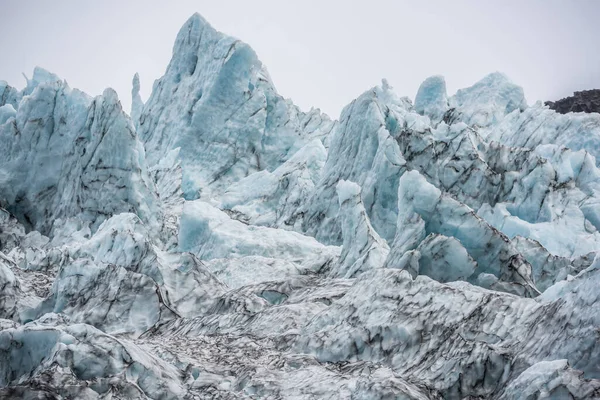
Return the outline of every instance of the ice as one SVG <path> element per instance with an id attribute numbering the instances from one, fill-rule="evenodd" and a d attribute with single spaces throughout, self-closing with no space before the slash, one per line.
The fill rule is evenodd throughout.
<path id="1" fill-rule="evenodd" d="M 313 238 L 294 232 L 284 231 L 272 228 L 248 225 L 230 218 L 227 214 L 200 200 L 185 203 L 181 221 L 179 244 L 181 250 L 195 253 L 201 260 L 209 260 L 217 258 L 234 258 L 248 256 L 275 257 L 300 264 L 316 271 L 322 267 L 336 260 L 339 255 L 339 248 L 334 246 L 326 246 L 320 243 Z"/>
<path id="2" fill-rule="evenodd" d="M 133 78 L 132 83 L 132 93 L 131 91 L 132 98 L 131 113 L 130 111 L 131 118 L 134 124 L 138 127 L 140 115 L 143 109 L 144 105 L 140 95 L 140 82 L 138 73 L 136 73 Z"/>
<path id="3" fill-rule="evenodd" d="M 199 15 L 195 13 L 179 31 L 173 50 L 173 56 L 164 76 L 156 82 L 139 118 L 139 133 L 146 146 L 150 166 L 155 165 L 167 151 L 178 148 L 183 172 L 182 190 L 187 199 L 203 198 L 208 201 L 212 192 L 221 193 L 226 187 L 252 173 L 261 170 L 273 170 L 285 161 L 304 144 L 314 137 L 321 137 L 332 128 L 332 122 L 324 116 L 305 118 L 303 113 L 276 93 L 268 73 L 251 48 L 241 41 L 218 32 Z M 308 124 L 312 120 L 321 122 L 318 124 Z"/>
<path id="4" fill-rule="evenodd" d="M 572 259 L 551 254 L 548 250 L 537 241 L 519 236 L 516 236 L 512 241 L 523 256 L 532 266 L 532 276 L 537 288 L 542 292 L 555 283 L 567 279 L 569 275 L 576 275 L 584 269 L 590 266 L 595 255 L 594 251 L 589 253 Z"/>
<path id="5" fill-rule="evenodd" d="M 89 222 L 94 229 L 108 216 L 118 212 L 135 211 L 148 221 L 158 218 L 153 190 L 145 171 L 143 146 L 138 139 L 130 119 L 122 110 L 115 91 L 109 89 L 90 102 L 87 96 L 69 88 L 64 82 L 54 81 L 51 75 L 40 73 L 37 68 L 30 85 L 35 85 L 32 92 L 22 100 L 18 108 L 15 123 L 0 125 L 0 191 L 3 204 L 29 228 L 49 235 L 55 220 L 76 217 Z"/>
<path id="6" fill-rule="evenodd" d="M 415 100 L 414 108 L 417 113 L 428 116 L 434 124 L 435 123 L 440 122 L 443 118 L 448 109 L 448 101 L 444 76 L 433 76 L 426 79 L 419 87 Z"/>
<path id="7" fill-rule="evenodd" d="M 492 274 L 504 282 L 496 284 L 495 289 L 531 296 L 538 294 L 531 277 L 531 267 L 505 236 L 490 226 L 471 209 L 441 192 L 416 171 L 409 171 L 400 178 L 398 193 L 398 209 L 403 211 L 398 218 L 397 236 L 391 246 L 390 259 L 386 264 L 394 269 L 394 260 L 399 260 L 404 252 L 415 249 L 424 236 L 432 233 L 454 237 L 459 243 L 453 241 L 446 257 L 454 270 L 448 273 L 454 276 L 462 276 L 464 269 L 473 271 L 473 275 L 469 275 L 469 280 L 475 282 L 476 276 L 482 273 Z M 405 226 L 411 231 L 414 227 L 415 221 L 419 230 L 417 234 L 406 235 Z M 468 261 L 465 252 L 477 263 L 477 268 L 472 267 L 473 261 Z M 464 259 L 457 263 L 451 263 L 455 256 Z M 443 276 L 443 271 L 436 271 L 434 276 Z M 425 271 L 431 270 L 424 258 Z M 435 268 L 443 268 L 443 264 L 436 264 Z M 431 245 L 425 244 L 426 249 Z"/>
<path id="8" fill-rule="evenodd" d="M 0 253 L 0 287 L 2 287 L 2 293 L 0 293 L 0 318 L 5 319 L 19 319 L 17 307 L 17 302 L 21 294 L 18 286 L 18 282 L 13 272 L 6 264 L 7 261 L 6 256 Z"/>
<path id="9" fill-rule="evenodd" d="M 69 85 L 55 74 L 37 67 L 22 91 L 0 82 L 0 398 L 165 399 L 173 398 L 420 399 L 600 398 L 599 294 L 600 274 L 600 170 L 597 165 L 599 128 L 598 114 L 558 114 L 539 104 L 528 107 L 522 89 L 497 72 L 449 97 L 442 76 L 429 77 L 420 87 L 414 102 L 398 96 L 386 80 L 353 99 L 336 122 L 314 107 L 306 113 L 279 95 L 266 69 L 249 45 L 217 31 L 197 13 L 184 24 L 176 39 L 170 64 L 145 103 L 141 100 L 139 75 L 133 77 L 131 114 L 126 114 L 112 88 L 93 98 Z"/>
<path id="10" fill-rule="evenodd" d="M 426 275 L 442 283 L 468 279 L 477 271 L 477 264 L 471 257 L 459 241 L 455 238 L 437 234 L 430 234 L 419 245 L 416 250 L 419 252 L 419 268 L 416 274 Z"/>
<path id="11" fill-rule="evenodd" d="M 406 170 L 405 163 L 397 143 L 392 136 L 390 130 L 403 123 L 394 118 L 391 110 L 397 111 L 400 116 L 407 114 L 410 103 L 404 99 L 398 99 L 389 86 L 383 87 L 378 86 L 366 92 L 342 110 L 340 121 L 333 134 L 323 172 L 314 192 L 300 212 L 303 216 L 302 229 L 325 243 L 338 244 L 342 242 L 340 222 L 338 218 L 339 206 L 336 196 L 336 186 L 338 181 L 347 180 L 357 183 L 362 189 L 362 199 L 373 226 L 380 236 L 387 240 L 393 239 L 395 230 L 397 195 L 397 179 Z"/>
<path id="12" fill-rule="evenodd" d="M 297 210 L 312 193 L 319 178 L 327 156 L 327 152 L 320 139 L 313 139 L 292 156 L 289 160 L 272 172 L 264 170 L 254 173 L 230 186 L 221 197 L 219 208 L 231 211 L 236 218 L 253 225 L 261 225 L 282 228 L 293 228 L 297 225 L 295 219 Z"/>
<path id="13" fill-rule="evenodd" d="M 361 360 L 389 364 L 406 379 L 412 377 L 440 391 L 445 399 L 468 395 L 489 396 L 506 384 L 512 370 L 520 371 L 541 361 L 566 358 L 573 368 L 584 371 L 589 378 L 598 378 L 597 364 L 593 359 L 599 350 L 594 340 L 587 337 L 587 332 L 595 327 L 598 321 L 597 312 L 581 305 L 595 301 L 597 294 L 586 291 L 599 276 L 595 271 L 586 277 L 580 276 L 566 285 L 566 295 L 550 302 L 541 302 L 483 289 L 460 282 L 449 285 L 438 284 L 426 277 L 411 278 L 408 272 L 389 269 L 380 269 L 363 274 L 345 296 L 311 320 L 296 341 L 298 351 L 308 351 L 322 361 L 341 362 L 349 360 Z M 551 346 L 558 341 L 562 344 L 560 348 Z M 583 347 L 586 351 L 573 351 Z"/>
<path id="14" fill-rule="evenodd" d="M 128 271 L 124 268 L 108 264 L 96 264 L 85 259 L 81 259 L 62 268 L 56 278 L 51 295 L 36 311 L 32 316 L 34 320 L 47 312 L 64 313 L 75 323 L 84 322 L 97 327 L 108 333 L 120 334 L 125 333 L 140 335 L 155 325 L 164 314 L 173 314 L 162 303 L 155 283 L 149 277 Z"/>
<path id="15" fill-rule="evenodd" d="M 5 81 L 0 80 L 0 107 L 4 107 L 6 105 L 10 105 L 14 109 L 18 108 L 18 104 L 21 99 L 21 95 L 18 90 L 12 87 Z"/>
<path id="16" fill-rule="evenodd" d="M 284 280 L 294 275 L 298 275 L 305 270 L 296 263 L 280 259 L 257 256 L 246 256 L 239 258 L 229 258 L 213 259 L 205 262 L 212 273 L 230 288 L 235 289 L 252 284 L 273 281 Z"/>
<path id="17" fill-rule="evenodd" d="M 36 66 L 34 69 L 32 78 L 29 80 L 25 74 L 24 76 L 27 81 L 27 85 L 20 95 L 24 95 L 23 96 L 32 94 L 33 91 L 39 86 L 43 84 L 62 83 L 63 81 L 59 76 L 43 68 Z"/>
<path id="18" fill-rule="evenodd" d="M 203 313 L 213 305 L 213 300 L 225 291 L 225 287 L 193 254 L 162 251 L 156 242 L 152 241 L 148 229 L 136 215 L 124 213 L 115 216 L 104 222 L 90 239 L 68 249 L 70 256 L 76 259 L 91 259 L 98 264 L 122 268 L 128 272 L 119 271 L 119 275 L 133 273 L 132 279 L 143 279 L 142 285 L 158 292 L 149 296 L 154 302 L 157 298 L 170 311 L 183 316 L 195 316 Z M 101 286 L 101 283 L 94 283 L 93 286 Z M 59 276 L 56 282 L 61 282 Z"/>
<path id="19" fill-rule="evenodd" d="M 498 123 L 508 114 L 516 110 L 524 110 L 527 105 L 522 88 L 512 83 L 507 76 L 498 72 L 496 72 L 488 75 L 472 86 L 468 88 L 458 90 L 456 94 L 449 99 L 449 104 L 450 108 L 454 109 L 452 118 L 456 118 L 470 126 L 486 127 Z"/>
<path id="20" fill-rule="evenodd" d="M 336 187 L 342 218 L 342 227 L 343 239 L 342 252 L 340 256 L 339 267 L 333 267 L 332 276 L 350 278 L 372 269 L 381 268 L 385 261 L 389 252 L 389 246 L 375 231 L 371 225 L 361 199 L 361 188 L 355 183 L 348 181 L 340 180 Z"/>
<path id="21" fill-rule="evenodd" d="M 596 397 L 600 394 L 600 381 L 596 380 L 588 380 L 582 377 L 580 373 L 569 366 L 567 360 L 563 359 L 564 360 L 542 361 L 533 365 L 523 372 L 503 390 L 500 399 L 509 399 L 521 397 L 532 397 L 558 399 L 562 398 L 581 399 L 586 399 Z"/>
<path id="22" fill-rule="evenodd" d="M 11 104 L 6 104 L 0 107 L 0 125 L 1 125 L 7 122 L 10 118 L 14 118 L 16 116 L 16 112 L 14 108 Z"/>
<path id="23" fill-rule="evenodd" d="M 488 139 L 497 141 L 508 145 L 533 148 L 542 144 L 552 144 L 565 146 L 575 150 L 585 150 L 595 157 L 596 161 L 600 160 L 600 114 L 594 113 L 578 113 L 560 114 L 539 103 L 521 111 L 514 111 L 508 115 L 496 125 L 490 126 L 485 133 Z"/>
<path id="24" fill-rule="evenodd" d="M 178 398 L 185 392 L 176 368 L 162 360 L 146 352 L 135 344 L 115 338 L 87 325 L 77 324 L 64 327 L 38 326 L 26 326 L 0 331 L 0 386 L 19 382 L 22 390 L 22 385 L 40 378 L 45 374 L 51 374 L 52 380 L 38 389 L 40 394 L 50 395 L 56 393 L 73 398 L 95 398 L 90 396 L 115 393 L 126 398 L 151 396 L 172 399 Z M 19 392 L 18 385 L 13 394 L 28 394 L 27 390 Z M 77 382 L 87 382 L 78 386 Z"/>

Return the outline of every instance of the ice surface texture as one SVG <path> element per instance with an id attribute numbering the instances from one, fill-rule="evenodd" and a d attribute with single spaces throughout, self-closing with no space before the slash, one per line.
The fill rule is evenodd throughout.
<path id="1" fill-rule="evenodd" d="M 249 45 L 215 30 L 198 14 L 187 20 L 176 38 L 171 62 L 144 103 L 138 75 L 133 77 L 131 114 L 124 112 L 114 90 L 108 89 L 96 99 L 68 86 L 61 78 L 38 67 L 21 91 L 0 80 L 0 398 L 101 399 L 262 398 L 327 399 L 600 398 L 600 291 L 600 169 L 600 114 L 559 114 L 540 104 L 528 106 L 522 89 L 497 72 L 449 96 L 443 76 L 427 78 L 413 101 L 397 95 L 387 81 L 366 91 L 345 107 L 337 122 L 315 109 L 305 112 L 279 95 L 264 66 Z"/>

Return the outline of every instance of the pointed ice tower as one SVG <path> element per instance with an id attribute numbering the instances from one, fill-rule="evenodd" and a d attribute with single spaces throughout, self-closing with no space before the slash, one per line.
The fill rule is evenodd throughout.
<path id="1" fill-rule="evenodd" d="M 414 107 L 416 112 L 422 115 L 426 115 L 431 119 L 432 123 L 440 122 L 448 109 L 448 101 L 444 76 L 433 76 L 426 79 L 420 86 L 416 95 Z"/>
<path id="2" fill-rule="evenodd" d="M 163 77 L 157 81 L 139 119 L 139 133 L 146 146 L 150 166 L 155 164 L 170 151 L 180 147 L 179 155 L 183 172 L 182 189 L 186 199 L 208 198 L 212 192 L 219 193 L 226 187 L 253 172 L 265 169 L 272 171 L 311 139 L 331 130 L 333 122 L 322 116 L 320 125 L 301 124 L 304 114 L 290 102 L 278 95 L 268 73 L 251 47 L 241 41 L 217 31 L 198 14 L 194 14 L 181 29 L 174 45 L 172 58 Z"/>
<path id="3" fill-rule="evenodd" d="M 135 72 L 132 82 L 132 93 L 131 91 L 132 98 L 131 113 L 130 113 L 132 121 L 133 121 L 134 125 L 138 126 L 139 122 L 139 118 L 144 106 L 143 102 L 140 95 L 140 85 L 139 74 Z"/>

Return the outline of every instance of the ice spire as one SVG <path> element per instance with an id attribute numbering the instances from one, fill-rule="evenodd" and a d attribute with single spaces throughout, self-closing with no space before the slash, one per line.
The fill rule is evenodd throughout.
<path id="1" fill-rule="evenodd" d="M 140 87 L 139 74 L 135 72 L 132 82 L 132 98 L 131 113 L 131 117 L 135 125 L 137 126 L 138 120 L 144 106 L 143 102 L 140 95 Z"/>

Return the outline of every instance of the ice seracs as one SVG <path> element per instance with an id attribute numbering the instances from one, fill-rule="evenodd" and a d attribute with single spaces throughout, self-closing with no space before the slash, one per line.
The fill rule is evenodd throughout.
<path id="1" fill-rule="evenodd" d="M 488 75 L 472 86 L 468 88 L 458 90 L 456 94 L 449 99 L 449 107 L 453 109 L 452 114 L 449 118 L 459 120 L 470 126 L 485 127 L 499 122 L 507 115 L 516 110 L 523 110 L 527 107 L 527 103 L 525 99 L 523 89 L 511 82 L 507 76 L 498 72 L 496 72 Z"/>
<path id="2" fill-rule="evenodd" d="M 350 278 L 369 270 L 382 267 L 389 252 L 389 246 L 375 231 L 370 223 L 360 196 L 361 192 L 360 186 L 352 182 L 341 180 L 336 186 L 337 195 L 339 199 L 343 239 L 342 250 L 340 257 L 339 267 L 334 267 L 331 273 L 335 276 Z"/>
<path id="3" fill-rule="evenodd" d="M 51 233 L 55 223 L 76 217 L 95 229 L 110 215 L 121 212 L 135 212 L 148 221 L 158 219 L 158 209 L 152 187 L 145 168 L 143 144 L 139 141 L 129 117 L 123 111 L 114 90 L 109 89 L 93 100 L 79 91 L 70 89 L 64 82 L 56 80 L 53 75 L 39 73 L 39 68 L 26 89 L 31 91 L 21 102 L 15 117 L 0 126 L 0 194 L 2 204 L 28 227 L 46 234 Z"/>
<path id="4" fill-rule="evenodd" d="M 389 86 L 383 87 L 378 86 L 366 92 L 343 109 L 339 123 L 332 134 L 327 160 L 313 194 L 299 212 L 302 216 L 302 229 L 325 243 L 337 244 L 342 241 L 339 215 L 339 204 L 336 197 L 336 185 L 341 180 L 349 180 L 359 185 L 362 190 L 362 199 L 372 225 L 381 237 L 387 240 L 393 239 L 395 231 L 396 212 L 397 180 L 406 169 L 398 144 L 394 139 L 390 131 L 403 122 L 390 117 L 394 110 L 400 115 L 408 114 L 407 109 L 411 106 L 409 101 L 397 98 Z M 418 118 L 424 118 L 414 114 Z"/>
<path id="5" fill-rule="evenodd" d="M 0 93 L 1 91 L 0 100 L 0 107 L 3 107 L 7 105 L 11 106 L 14 109 L 16 109 L 20 100 L 20 94 L 18 90 L 11 86 L 5 81 L 0 81 Z"/>
<path id="6" fill-rule="evenodd" d="M 187 199 L 209 199 L 212 192 L 219 194 L 230 184 L 254 172 L 262 170 L 274 170 L 313 137 L 321 137 L 332 128 L 332 122 L 315 111 L 308 118 L 293 105 L 278 95 L 265 68 L 250 47 L 241 41 L 218 32 L 199 15 L 195 13 L 179 31 L 173 50 L 173 56 L 164 76 L 157 81 L 139 117 L 138 132 L 145 144 L 150 166 L 155 165 L 166 152 L 178 148 L 183 174 L 182 190 Z"/>
<path id="7" fill-rule="evenodd" d="M 415 251 L 418 252 L 418 269 L 412 272 L 416 275 L 426 275 L 442 283 L 469 279 L 475 272 L 477 268 L 477 264 L 462 245 L 458 239 L 438 234 L 430 234 L 420 243 Z M 395 264 L 387 264 L 391 267 Z"/>
<path id="8" fill-rule="evenodd" d="M 316 137 L 299 150 L 288 160 L 272 172 L 265 170 L 254 173 L 231 185 L 223 194 L 220 199 L 219 208 L 226 210 L 235 218 L 253 225 L 262 225 L 287 229 L 301 230 L 298 210 L 312 193 L 321 175 L 322 169 L 327 158 L 327 152 L 321 140 Z"/>
<path id="9" fill-rule="evenodd" d="M 139 75 L 140 74 L 136 73 L 133 78 L 132 83 L 132 89 L 131 94 L 132 98 L 132 102 L 130 115 L 134 123 L 135 124 L 139 122 L 139 118 L 143 108 L 144 104 L 141 98 L 140 93 L 140 84 Z"/>
<path id="10" fill-rule="evenodd" d="M 558 114 L 538 104 L 528 107 L 522 90 L 499 72 L 449 96 L 443 76 L 430 77 L 421 85 L 414 101 L 397 95 L 386 80 L 356 98 L 335 122 L 315 108 L 305 113 L 278 94 L 266 70 L 250 46 L 215 30 L 200 15 L 193 15 L 178 34 L 169 66 L 145 104 L 139 94 L 139 76 L 134 76 L 130 117 L 111 88 L 95 99 L 73 88 L 53 73 L 37 68 L 22 91 L 0 81 L 0 398 L 158 399 L 201 398 L 365 399 L 564 398 L 600 398 L 599 294 L 600 264 L 600 181 L 597 114 Z"/>
<path id="11" fill-rule="evenodd" d="M 470 271 L 466 278 L 476 281 L 475 274 L 479 277 L 483 274 L 490 274 L 494 276 L 491 286 L 496 289 L 533 297 L 539 294 L 531 278 L 531 267 L 504 235 L 490 226 L 471 209 L 446 195 L 429 183 L 417 171 L 409 171 L 400 178 L 398 200 L 398 209 L 402 211 L 398 218 L 397 236 L 391 247 L 391 254 L 395 257 L 413 249 L 431 233 L 455 237 L 459 242 L 452 241 L 447 244 L 455 251 L 446 253 L 447 265 L 439 261 L 432 265 L 427 262 L 427 258 L 423 259 L 423 268 L 430 273 L 432 277 L 445 275 L 443 271 L 435 271 L 435 269 L 449 267 L 456 270 L 445 272 L 449 276 L 459 277 Z M 460 247 L 464 247 L 469 256 L 477 262 L 477 268 L 473 268 L 473 261 L 469 261 Z M 432 243 L 423 245 L 430 252 Z M 408 238 L 405 232 L 406 227 L 412 233 Z M 477 283 L 487 286 L 488 279 Z M 407 225 L 417 224 L 417 231 Z M 393 261 L 388 261 L 388 266 L 393 267 Z M 456 257 L 458 262 L 451 262 Z M 435 238 L 429 238 L 430 243 Z"/>
<path id="12" fill-rule="evenodd" d="M 433 124 L 441 121 L 448 110 L 448 101 L 446 89 L 446 85 L 444 77 L 439 75 L 427 78 L 420 86 L 415 98 L 414 108 L 417 113 L 428 116 L 431 120 Z"/>
<path id="13" fill-rule="evenodd" d="M 575 368 L 586 372 L 586 377 L 598 379 L 597 363 L 591 360 L 599 349 L 585 334 L 597 324 L 597 313 L 582 305 L 596 298 L 595 294 L 584 290 L 598 278 L 597 272 L 582 273 L 571 282 L 565 282 L 562 295 L 539 301 L 486 290 L 461 282 L 443 285 L 421 276 L 413 280 L 408 272 L 391 269 L 380 269 L 363 274 L 345 296 L 310 321 L 298 337 L 295 344 L 300 351 L 308 351 L 322 361 L 337 362 L 360 360 L 384 363 L 393 367 L 396 372 L 409 379 L 413 378 L 440 392 L 444 398 L 461 398 L 465 396 L 495 397 L 509 381 L 516 378 L 527 368 L 532 368 L 527 379 L 534 379 L 535 364 L 544 360 L 566 359 Z M 565 344 L 562 349 L 550 349 L 558 340 Z M 572 351 L 576 348 L 585 348 L 585 351 Z"/>
<path id="14" fill-rule="evenodd" d="M 335 246 L 325 246 L 313 238 L 294 232 L 285 231 L 266 227 L 247 225 L 231 218 L 224 212 L 200 200 L 185 203 L 181 221 L 179 244 L 181 250 L 191 252 L 203 260 L 209 260 L 217 258 L 234 258 L 254 255 L 279 258 L 300 264 L 312 270 L 317 271 L 337 259 L 339 255 L 339 248 Z"/>

